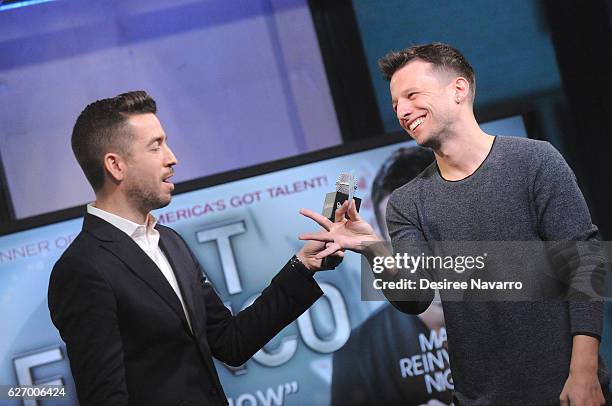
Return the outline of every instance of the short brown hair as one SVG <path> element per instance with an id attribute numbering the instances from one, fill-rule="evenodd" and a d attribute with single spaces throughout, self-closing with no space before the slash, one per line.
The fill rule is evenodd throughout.
<path id="1" fill-rule="evenodd" d="M 124 154 L 129 154 L 131 150 L 132 134 L 125 130 L 125 123 L 128 117 L 133 114 L 156 113 L 156 102 L 144 91 L 132 91 L 110 98 L 95 101 L 87 106 L 81 113 L 77 119 L 72 132 L 71 143 L 74 154 L 85 175 L 95 192 L 102 188 L 104 181 L 104 173 L 103 158 L 106 153 L 115 150 Z"/>
<path id="2" fill-rule="evenodd" d="M 451 71 L 463 77 L 469 82 L 472 101 L 474 99 L 476 86 L 474 70 L 464 56 L 455 48 L 447 44 L 436 42 L 435 43 L 413 46 L 400 51 L 394 51 L 390 52 L 378 60 L 379 68 L 386 80 L 390 81 L 394 73 L 413 60 L 418 59 L 431 63 L 435 68 L 442 70 Z"/>

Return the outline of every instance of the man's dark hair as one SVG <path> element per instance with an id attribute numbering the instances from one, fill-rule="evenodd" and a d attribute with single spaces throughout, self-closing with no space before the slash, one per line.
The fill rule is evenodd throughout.
<path id="1" fill-rule="evenodd" d="M 389 195 L 396 189 L 402 186 L 410 181 L 426 169 L 435 159 L 433 152 L 429 149 L 417 146 L 412 147 L 401 148 L 394 152 L 383 164 L 378 171 L 374 179 L 372 186 L 371 196 L 377 221 L 379 225 L 386 220 L 380 211 L 379 205 L 385 197 Z"/>
<path id="2" fill-rule="evenodd" d="M 464 56 L 455 48 L 447 44 L 437 42 L 428 44 L 413 46 L 400 51 L 394 51 L 390 52 L 378 60 L 379 68 L 386 80 L 390 81 L 394 73 L 415 59 L 419 59 L 423 61 L 431 63 L 435 69 L 442 71 L 450 71 L 467 79 L 470 86 L 470 91 L 471 99 L 474 99 L 476 86 L 474 70 Z"/>
<path id="3" fill-rule="evenodd" d="M 130 155 L 133 136 L 125 127 L 127 118 L 132 114 L 156 113 L 156 102 L 144 91 L 132 91 L 110 98 L 95 101 L 87 106 L 78 117 L 74 126 L 71 139 L 72 148 L 75 156 L 85 175 L 95 192 L 101 189 L 104 183 L 105 175 L 103 163 L 103 158 L 106 153 L 113 151 L 126 155 Z"/>

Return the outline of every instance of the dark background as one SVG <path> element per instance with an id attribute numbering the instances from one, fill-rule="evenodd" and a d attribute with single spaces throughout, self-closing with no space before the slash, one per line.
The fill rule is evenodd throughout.
<path id="1" fill-rule="evenodd" d="M 612 94 L 612 82 L 609 77 L 612 67 L 611 0 L 593 0 L 582 2 L 564 0 L 495 2 L 483 0 L 434 3 L 424 0 L 353 0 L 309 0 L 310 7 L 343 140 L 347 143 L 397 132 L 399 128 L 390 107 L 387 84 L 376 70 L 376 60 L 390 50 L 432 41 L 448 42 L 461 50 L 475 67 L 477 78 L 476 114 L 479 120 L 486 121 L 519 114 L 523 116 L 530 137 L 550 141 L 561 151 L 575 172 L 596 223 L 606 239 L 612 234 L 612 221 L 607 212 L 612 205 L 610 189 L 612 183 L 610 159 L 612 128 L 612 105 L 608 100 Z M 7 232 L 19 225 L 36 224 L 64 216 L 58 213 L 16 221 L 3 168 L 0 164 L 0 231 Z"/>

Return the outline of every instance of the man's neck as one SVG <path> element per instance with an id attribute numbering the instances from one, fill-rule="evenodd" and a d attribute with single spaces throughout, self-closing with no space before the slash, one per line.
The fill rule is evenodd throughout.
<path id="1" fill-rule="evenodd" d="M 111 198 L 101 195 L 96 195 L 96 200 L 93 204 L 93 206 L 105 211 L 111 213 L 138 224 L 145 224 L 148 216 L 149 212 L 144 213 L 140 210 L 133 207 L 126 200 L 116 196 Z"/>
<path id="2" fill-rule="evenodd" d="M 474 121 L 474 125 L 462 132 L 458 132 L 446 136 L 440 146 L 434 150 L 437 164 L 441 174 L 444 179 L 454 181 L 463 179 L 474 173 L 484 161 L 488 155 L 492 147 L 494 137 L 487 134 L 480 129 Z"/>

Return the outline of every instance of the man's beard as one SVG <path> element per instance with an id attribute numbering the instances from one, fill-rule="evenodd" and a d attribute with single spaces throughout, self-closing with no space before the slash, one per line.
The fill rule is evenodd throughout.
<path id="1" fill-rule="evenodd" d="M 433 150 L 436 150 L 440 148 L 441 144 L 441 140 L 437 137 L 431 137 L 426 140 L 426 141 L 419 145 L 422 147 L 429 148 Z"/>
<path id="2" fill-rule="evenodd" d="M 420 146 L 431 149 L 435 151 L 440 149 L 443 141 L 450 136 L 450 132 L 449 131 L 450 125 L 446 124 L 436 129 L 432 129 L 429 136 Z"/>
<path id="3" fill-rule="evenodd" d="M 147 213 L 153 210 L 166 206 L 170 203 L 171 199 L 170 197 L 163 197 L 158 193 L 152 191 L 153 188 L 146 188 L 142 183 L 131 185 L 126 191 L 127 197 L 138 210 L 142 213 Z"/>
<path id="4" fill-rule="evenodd" d="M 433 150 L 437 150 L 440 148 L 442 140 L 443 134 L 439 133 L 441 132 L 435 131 L 437 132 L 432 132 L 429 136 L 423 143 L 419 144 L 422 147 L 429 148 Z"/>

